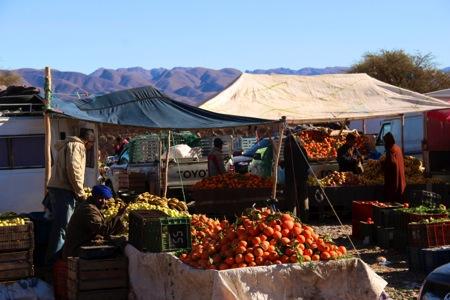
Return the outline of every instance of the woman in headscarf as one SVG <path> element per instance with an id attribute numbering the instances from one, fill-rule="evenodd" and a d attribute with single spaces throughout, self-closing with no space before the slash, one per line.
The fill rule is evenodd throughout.
<path id="1" fill-rule="evenodd" d="M 404 161 L 402 151 L 400 147 L 395 144 L 395 140 L 392 134 L 389 132 L 383 137 L 386 153 L 386 157 L 383 165 L 384 173 L 384 189 L 385 201 L 392 202 L 398 202 L 402 203 L 405 199 L 404 198 L 404 193 L 406 186 L 406 182 L 404 168 Z"/>

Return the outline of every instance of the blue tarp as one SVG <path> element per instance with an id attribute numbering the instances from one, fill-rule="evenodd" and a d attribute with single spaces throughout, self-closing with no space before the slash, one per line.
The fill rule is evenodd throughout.
<path id="1" fill-rule="evenodd" d="M 141 87 L 115 92 L 108 94 L 69 102 L 57 99 L 52 100 L 51 109 L 53 113 L 77 119 L 101 123 L 134 126 L 158 129 L 196 129 L 237 127 L 250 125 L 273 124 L 274 121 L 262 119 L 227 115 L 212 112 L 205 110 L 176 101 L 169 98 L 153 87 Z"/>

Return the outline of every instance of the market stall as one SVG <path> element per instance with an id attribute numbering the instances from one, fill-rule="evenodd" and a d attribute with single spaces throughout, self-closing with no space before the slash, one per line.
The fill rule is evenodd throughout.
<path id="1" fill-rule="evenodd" d="M 362 260 L 355 258 L 324 263 L 262 266 L 249 268 L 234 269 L 223 271 L 194 269 L 184 264 L 172 254 L 164 253 L 142 253 L 129 244 L 126 249 L 126 254 L 129 260 L 129 267 L 131 287 L 136 299 L 278 299 L 299 299 L 378 299 L 387 283 L 380 277 L 366 264 Z"/>

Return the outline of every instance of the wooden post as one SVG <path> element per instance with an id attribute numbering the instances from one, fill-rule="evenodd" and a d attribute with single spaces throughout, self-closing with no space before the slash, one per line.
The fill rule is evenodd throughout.
<path id="1" fill-rule="evenodd" d="M 167 147 L 165 159 L 166 159 L 165 164 L 165 176 L 164 191 L 163 196 L 165 197 L 167 196 L 168 186 L 168 180 L 169 162 L 169 154 L 171 143 L 170 144 L 171 138 L 171 132 L 169 129 L 168 134 L 168 145 Z"/>
<path id="2" fill-rule="evenodd" d="M 273 150 L 276 150 L 275 155 L 273 166 L 273 180 L 272 195 L 272 199 L 276 199 L 277 186 L 278 174 L 278 167 L 279 159 L 281 152 L 281 147 L 283 139 L 283 135 L 285 127 L 286 127 L 286 118 L 284 115 L 281 120 L 282 120 L 282 124 L 280 124 L 279 133 L 279 142 L 277 148 Z"/>
<path id="3" fill-rule="evenodd" d="M 52 138 L 51 131 L 51 123 L 50 116 L 48 110 L 51 109 L 51 101 L 52 93 L 51 91 L 52 87 L 52 83 L 51 72 L 50 67 L 45 67 L 45 84 L 44 88 L 45 94 L 45 104 L 44 119 L 45 141 L 45 178 L 44 189 L 47 193 L 47 188 L 51 175 L 51 142 Z"/>

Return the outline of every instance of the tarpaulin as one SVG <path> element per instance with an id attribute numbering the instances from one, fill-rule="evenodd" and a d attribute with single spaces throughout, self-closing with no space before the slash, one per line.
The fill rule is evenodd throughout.
<path id="1" fill-rule="evenodd" d="M 76 119 L 100 123 L 134 126 L 156 129 L 193 129 L 239 127 L 250 125 L 266 124 L 273 123 L 272 121 L 255 118 L 232 116 L 208 111 L 176 101 L 171 99 L 152 87 L 143 87 L 120 91 L 100 96 L 68 102 L 57 99 L 52 100 L 51 109 L 53 113 Z"/>
<path id="2" fill-rule="evenodd" d="M 365 74 L 342 74 L 311 76 L 283 75 L 249 74 L 244 73 L 236 81 L 223 91 L 200 106 L 200 108 L 215 112 L 276 120 L 285 115 L 288 121 L 301 123 L 306 122 L 327 122 L 331 120 L 363 119 L 450 108 L 450 104 L 437 99 L 388 84 L 373 78 Z"/>
<path id="3" fill-rule="evenodd" d="M 194 269 L 183 263 L 171 253 L 142 253 L 132 246 L 128 244 L 125 251 L 129 261 L 129 274 L 131 299 L 191 299 L 195 300 L 208 299 L 237 299 L 241 300 L 266 299 L 308 299 L 323 300 L 327 299 L 342 300 L 378 299 L 387 283 L 366 264 L 362 260 L 355 258 L 325 262 L 315 262 L 299 264 L 288 264 L 232 269 L 223 271 Z"/>

